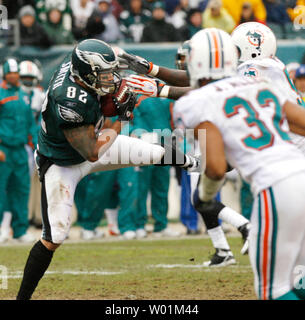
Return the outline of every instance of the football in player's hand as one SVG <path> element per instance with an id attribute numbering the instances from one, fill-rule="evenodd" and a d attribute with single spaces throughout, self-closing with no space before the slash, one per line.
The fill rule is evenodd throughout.
<path id="1" fill-rule="evenodd" d="M 129 88 L 126 84 L 126 80 L 122 79 L 120 86 L 116 93 L 112 94 L 108 94 L 104 96 L 101 97 L 101 108 L 102 112 L 105 117 L 109 117 L 116 116 L 117 114 L 115 105 L 113 101 L 112 97 L 116 97 L 118 101 L 122 103 L 123 102 L 127 99 L 128 95 L 127 93 Z"/>

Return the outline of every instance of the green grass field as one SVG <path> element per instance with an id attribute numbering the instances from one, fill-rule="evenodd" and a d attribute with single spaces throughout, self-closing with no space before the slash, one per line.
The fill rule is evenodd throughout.
<path id="1" fill-rule="evenodd" d="M 57 299 L 62 300 L 69 299 L 78 299 L 87 300 L 91 299 L 132 300 L 150 299 L 171 300 L 199 300 L 222 299 L 226 300 L 245 299 L 255 299 L 253 287 L 253 276 L 249 261 L 249 257 L 240 255 L 241 238 L 229 238 L 230 245 L 237 261 L 237 265 L 224 268 L 216 268 L 208 269 L 201 266 L 202 262 L 208 259 L 213 252 L 210 240 L 197 237 L 174 240 L 149 240 L 84 242 L 78 243 L 66 243 L 57 250 L 47 273 L 40 282 L 31 299 Z M 0 246 L 0 265 L 6 266 L 8 273 L 7 289 L 0 289 L 0 300 L 15 299 L 21 280 L 22 272 L 31 246 L 21 245 L 17 246 Z"/>

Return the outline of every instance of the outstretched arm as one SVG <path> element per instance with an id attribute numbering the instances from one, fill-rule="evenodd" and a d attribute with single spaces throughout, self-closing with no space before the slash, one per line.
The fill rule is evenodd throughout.
<path id="1" fill-rule="evenodd" d="M 171 85 L 179 87 L 189 87 L 189 79 L 186 71 L 182 70 L 171 69 L 164 67 L 162 67 L 152 63 L 141 57 L 126 53 L 127 52 L 123 52 L 118 55 L 128 66 L 132 70 L 139 74 L 143 74 L 152 76 L 162 80 Z"/>
<path id="2" fill-rule="evenodd" d="M 195 129 L 195 134 L 196 138 L 200 132 L 199 130 L 206 130 L 206 139 L 199 139 L 200 145 L 201 154 L 206 157 L 206 168 L 205 172 L 206 176 L 213 180 L 220 180 L 224 177 L 227 170 L 227 163 L 225 155 L 224 144 L 221 133 L 217 127 L 213 123 L 206 121 L 199 124 Z"/>
<path id="3" fill-rule="evenodd" d="M 294 103 L 287 101 L 284 105 L 284 111 L 286 115 L 289 125 L 290 131 L 293 131 L 292 132 L 300 135 L 305 136 L 305 109 L 302 107 Z"/>
<path id="4" fill-rule="evenodd" d="M 164 81 L 173 86 L 182 87 L 187 87 L 191 84 L 189 84 L 189 79 L 187 75 L 187 72 L 183 70 L 170 69 L 165 67 L 160 66 L 157 74 L 156 77 Z"/>
<path id="5" fill-rule="evenodd" d="M 160 97 L 172 99 L 177 100 L 182 96 L 189 92 L 191 89 L 191 87 L 185 87 L 169 86 L 156 79 L 150 78 L 145 76 L 135 75 L 131 75 L 125 79 L 128 86 L 132 88 L 133 92 L 151 97 Z"/>

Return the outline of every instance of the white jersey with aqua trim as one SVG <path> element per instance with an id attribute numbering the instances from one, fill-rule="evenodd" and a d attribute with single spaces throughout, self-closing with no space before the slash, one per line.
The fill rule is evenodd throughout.
<path id="1" fill-rule="evenodd" d="M 239 171 L 245 181 L 250 182 L 254 195 L 272 185 L 276 182 L 295 173 L 305 170 L 305 158 L 301 151 L 291 142 L 288 135 L 289 129 L 287 121 L 284 117 L 282 107 L 288 99 L 287 95 L 272 84 L 266 79 L 260 79 L 236 76 L 211 83 L 199 89 L 193 90 L 181 98 L 175 103 L 173 116 L 175 123 L 186 128 L 194 128 L 202 122 L 209 121 L 216 125 L 221 132 L 225 146 L 225 152 L 228 163 Z"/>
<path id="2" fill-rule="evenodd" d="M 305 107 L 305 104 L 300 96 L 297 91 L 288 73 L 284 64 L 277 58 L 267 58 L 259 60 L 249 60 L 244 62 L 238 66 L 238 73 L 240 76 L 255 77 L 263 77 L 269 79 L 277 88 L 283 92 L 285 92 L 289 100 Z M 290 132 L 291 139 L 305 155 L 305 138 L 299 135 Z"/>

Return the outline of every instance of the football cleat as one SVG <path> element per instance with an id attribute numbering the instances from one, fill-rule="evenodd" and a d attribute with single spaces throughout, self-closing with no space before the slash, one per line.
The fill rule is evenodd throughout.
<path id="1" fill-rule="evenodd" d="M 236 264 L 236 261 L 232 253 L 229 249 L 224 249 L 216 248 L 216 251 L 209 261 L 204 262 L 203 265 L 205 267 L 222 267 L 230 265 Z"/>
<path id="2" fill-rule="evenodd" d="M 81 231 L 81 238 L 84 240 L 93 240 L 98 239 L 104 237 L 104 232 L 97 229 L 93 230 L 89 230 L 83 229 Z"/>
<path id="3" fill-rule="evenodd" d="M 199 156 L 193 156 L 188 154 L 187 156 L 190 162 L 190 164 L 186 167 L 182 167 L 187 170 L 187 172 L 191 173 L 192 172 L 196 172 L 201 173 L 201 157 Z"/>
<path id="4" fill-rule="evenodd" d="M 147 237 L 147 233 L 145 229 L 144 228 L 140 228 L 136 230 L 136 238 L 138 239 L 142 239 Z"/>
<path id="5" fill-rule="evenodd" d="M 120 235 L 120 232 L 117 226 L 117 225 L 112 224 L 108 224 L 108 231 L 110 236 L 116 236 Z"/>
<path id="6" fill-rule="evenodd" d="M 16 241 L 23 243 L 31 243 L 35 241 L 36 239 L 36 237 L 32 234 L 27 232 L 23 235 L 19 237 L 14 239 Z"/>
<path id="7" fill-rule="evenodd" d="M 248 254 L 249 246 L 249 239 L 250 223 L 246 223 L 238 228 L 238 231 L 241 233 L 242 237 L 244 243 L 242 248 L 240 252 L 244 255 Z"/>
<path id="8" fill-rule="evenodd" d="M 129 231 L 125 231 L 122 236 L 123 239 L 126 240 L 131 240 L 136 239 L 136 232 L 132 230 L 127 230 Z"/>

